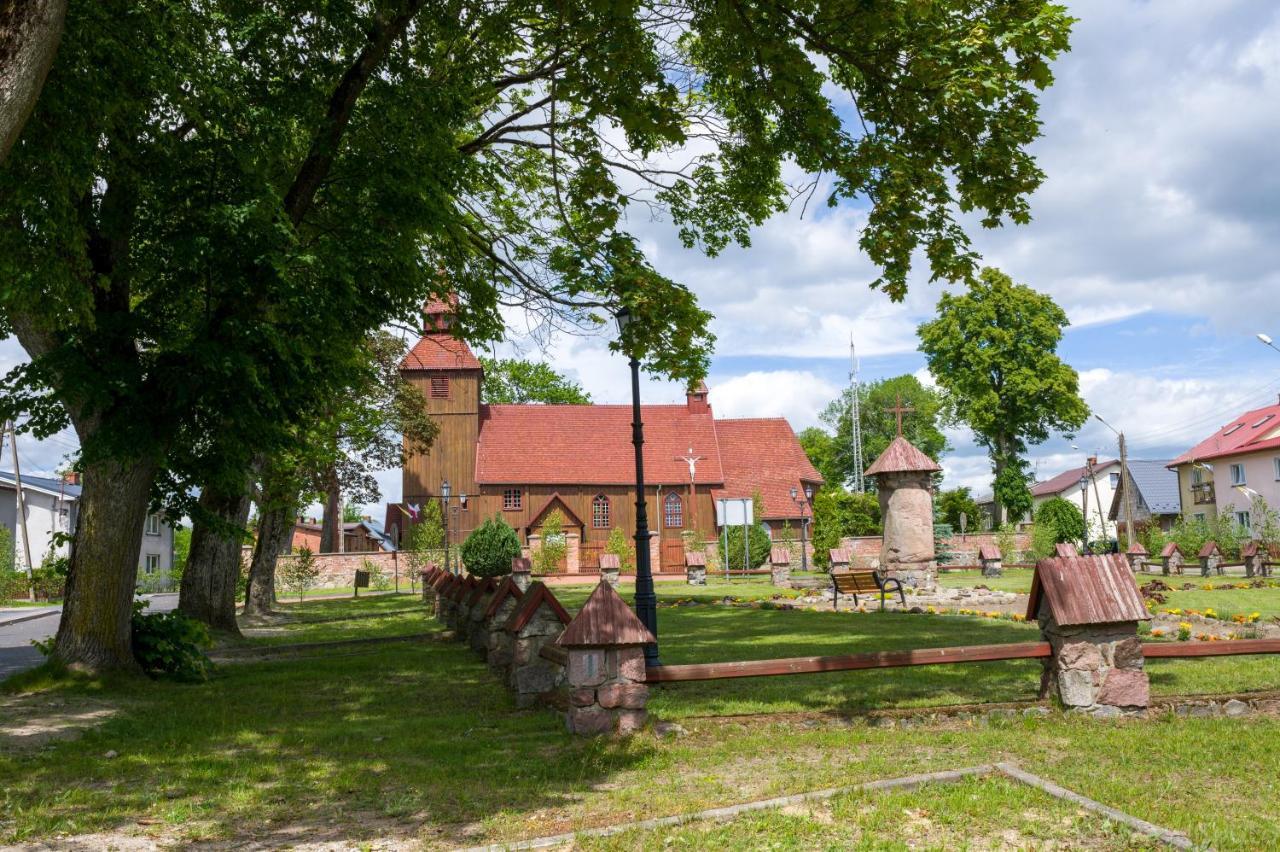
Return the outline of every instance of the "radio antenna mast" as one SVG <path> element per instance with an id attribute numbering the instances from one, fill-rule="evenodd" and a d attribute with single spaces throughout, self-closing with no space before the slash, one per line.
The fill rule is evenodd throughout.
<path id="1" fill-rule="evenodd" d="M 863 456 L 861 423 L 860 419 L 859 364 L 856 354 L 856 349 L 851 334 L 850 349 L 851 364 L 850 377 L 851 395 L 850 408 L 853 467 L 852 487 L 855 492 L 860 493 L 864 492 L 865 488 L 863 472 L 865 468 Z"/>

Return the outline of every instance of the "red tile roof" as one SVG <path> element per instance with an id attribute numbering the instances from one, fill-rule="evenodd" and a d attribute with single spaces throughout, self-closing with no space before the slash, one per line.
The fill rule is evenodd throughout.
<path id="1" fill-rule="evenodd" d="M 634 483 L 635 477 L 630 405 L 490 405 L 482 406 L 475 472 L 477 482 L 485 484 L 587 484 L 594 485 Z M 709 413 L 691 413 L 685 404 L 643 406 L 645 480 L 654 484 L 681 484 L 689 482 L 688 464 L 678 459 L 692 448 L 695 456 L 704 457 L 696 463 L 697 484 L 718 484 L 724 482 L 714 420 Z"/>
<path id="2" fill-rule="evenodd" d="M 883 452 L 863 474 L 868 476 L 892 472 L 924 472 L 941 471 L 941 466 L 913 445 L 903 436 L 899 435 L 893 439 Z"/>
<path id="3" fill-rule="evenodd" d="M 715 427 L 724 474 L 723 486 L 712 491 L 715 498 L 753 497 L 758 489 L 763 499 L 763 517 L 769 519 L 797 519 L 811 514 L 811 508 L 802 508 L 805 483 L 819 486 L 824 480 L 806 455 L 788 422 L 781 418 L 716 420 Z M 791 489 L 796 489 L 802 503 L 798 504 L 791 497 Z"/>
<path id="4" fill-rule="evenodd" d="M 399 366 L 402 371 L 455 369 L 481 369 L 481 364 L 466 343 L 447 333 L 430 333 L 423 336 L 405 356 Z"/>
<path id="5" fill-rule="evenodd" d="M 1212 435 L 1197 444 L 1170 462 L 1168 468 L 1194 461 L 1265 450 L 1280 447 L 1280 403 L 1249 411 L 1233 419 Z"/>
<path id="6" fill-rule="evenodd" d="M 1033 497 L 1046 497 L 1055 496 L 1072 489 L 1079 489 L 1079 479 L 1088 475 L 1087 465 L 1068 470 L 1049 479 L 1032 484 L 1030 491 Z M 1108 460 L 1095 463 L 1093 469 L 1095 476 L 1112 465 L 1118 465 L 1118 460 Z"/>

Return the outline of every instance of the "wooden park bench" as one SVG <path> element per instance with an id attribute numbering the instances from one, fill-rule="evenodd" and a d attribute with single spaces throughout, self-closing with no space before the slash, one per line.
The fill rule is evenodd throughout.
<path id="1" fill-rule="evenodd" d="M 878 571 L 870 569 L 857 569 L 849 571 L 831 572 L 833 586 L 833 609 L 838 610 L 838 598 L 841 593 L 853 596 L 855 606 L 858 602 L 858 593 L 872 595 L 878 592 L 880 596 L 881 611 L 884 609 L 886 593 L 898 592 L 902 603 L 905 608 L 905 594 L 900 581 L 894 578 L 883 579 Z"/>

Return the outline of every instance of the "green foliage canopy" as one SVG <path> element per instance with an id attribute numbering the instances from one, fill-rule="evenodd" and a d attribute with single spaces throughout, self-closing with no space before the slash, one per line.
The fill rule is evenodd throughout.
<path id="1" fill-rule="evenodd" d="M 482 402 L 489 404 L 526 404 L 533 403 L 567 405 L 585 405 L 591 403 L 591 397 L 579 384 L 563 376 L 548 364 L 518 359 L 496 359 L 482 356 L 480 360 L 484 368 L 484 380 L 482 388 Z"/>
<path id="2" fill-rule="evenodd" d="M 958 487 L 938 492 L 935 501 L 935 510 L 942 522 L 950 526 L 957 535 L 961 530 L 960 518 L 962 514 L 966 517 L 965 532 L 975 532 L 980 529 L 982 519 L 980 507 L 971 494 L 969 487 Z"/>
<path id="3" fill-rule="evenodd" d="M 903 404 L 915 410 L 903 416 L 903 434 L 910 442 L 936 462 L 951 448 L 942 430 L 948 423 L 943 394 L 922 384 L 914 375 L 905 374 L 858 385 L 864 463 L 867 467 L 882 453 L 897 434 L 897 416 L 888 410 L 900 399 Z M 852 450 L 851 389 L 846 389 L 839 398 L 829 403 L 820 416 L 833 434 L 827 447 L 815 439 L 813 443 L 821 458 L 825 452 L 831 455 L 825 460 L 831 475 L 814 460 L 815 465 L 830 484 L 849 483 L 854 475 Z"/>
<path id="4" fill-rule="evenodd" d="M 843 537 L 874 535 L 881 533 L 881 514 L 878 498 L 875 494 L 851 492 L 840 488 L 823 488 L 814 497 L 812 537 L 814 549 L 814 563 L 819 566 L 828 566 L 830 550 L 839 547 Z"/>
<path id="5" fill-rule="evenodd" d="M 1081 542 L 1086 537 L 1086 527 L 1084 517 L 1079 507 L 1064 498 L 1054 496 L 1040 504 L 1035 511 L 1034 522 L 1038 532 L 1042 531 L 1052 543 L 1070 542 L 1075 543 Z"/>
<path id="6" fill-rule="evenodd" d="M 1084 424 L 1090 410 L 1079 394 L 1077 372 L 1055 355 L 1063 330 L 1069 323 L 1066 313 L 1049 297 L 1014 282 L 1002 272 L 987 267 L 963 295 L 943 294 L 938 304 L 937 318 L 919 326 L 920 347 L 938 384 L 947 393 L 947 402 L 958 418 L 968 424 L 993 461 L 995 501 L 1014 519 L 1031 509 L 1028 469 L 1024 456 L 1028 446 L 1044 442 L 1054 430 L 1069 434 Z"/>

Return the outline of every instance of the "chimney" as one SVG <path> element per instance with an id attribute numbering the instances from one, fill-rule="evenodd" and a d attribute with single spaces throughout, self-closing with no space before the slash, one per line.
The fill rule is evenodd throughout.
<path id="1" fill-rule="evenodd" d="M 77 471 L 72 470 L 62 473 L 62 482 L 67 485 L 77 486 L 80 485 L 80 473 Z"/>
<path id="2" fill-rule="evenodd" d="M 687 408 L 690 413 L 705 414 L 710 414 L 710 408 L 708 398 L 709 391 L 705 383 L 700 381 L 697 386 L 688 390 L 686 398 L 687 404 Z"/>
<path id="3" fill-rule="evenodd" d="M 1092 468 L 1096 466 L 1097 462 L 1097 456 L 1091 456 L 1087 458 L 1087 467 Z"/>

